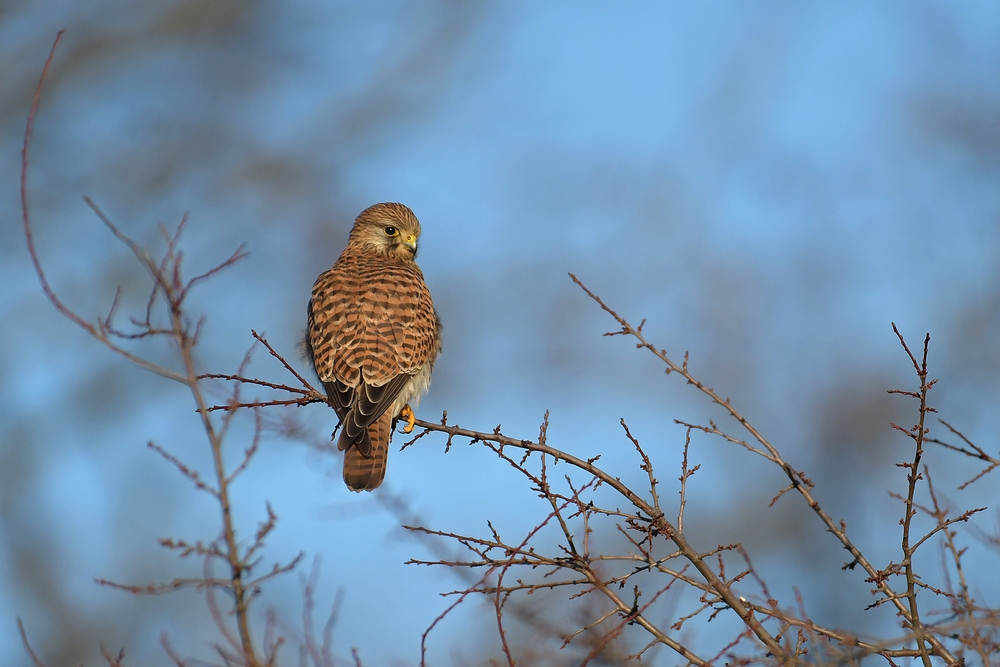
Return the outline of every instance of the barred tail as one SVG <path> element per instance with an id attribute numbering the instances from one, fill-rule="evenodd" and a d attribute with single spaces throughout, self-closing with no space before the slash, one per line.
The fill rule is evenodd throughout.
<path id="1" fill-rule="evenodd" d="M 367 428 L 371 444 L 371 456 L 362 455 L 357 446 L 348 447 L 344 453 L 343 480 L 352 491 L 372 490 L 378 487 L 382 482 L 386 471 L 388 450 L 391 433 L 391 424 L 393 416 L 388 410 Z"/>

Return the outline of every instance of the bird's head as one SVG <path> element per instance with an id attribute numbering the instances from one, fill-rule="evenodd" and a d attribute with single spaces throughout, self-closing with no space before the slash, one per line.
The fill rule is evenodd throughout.
<path id="1" fill-rule="evenodd" d="M 408 260 L 414 259 L 421 230 L 420 224 L 413 212 L 407 206 L 397 203 L 380 203 L 367 208 L 357 217 L 351 232 L 349 243 L 362 245 L 382 254 Z"/>

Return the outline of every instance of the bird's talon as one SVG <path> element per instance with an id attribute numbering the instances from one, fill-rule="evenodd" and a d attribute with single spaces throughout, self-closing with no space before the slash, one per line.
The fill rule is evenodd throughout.
<path id="1" fill-rule="evenodd" d="M 409 434 L 415 429 L 415 415 L 411 407 L 407 404 L 402 409 L 398 418 L 406 420 L 407 424 L 402 429 L 403 433 Z"/>

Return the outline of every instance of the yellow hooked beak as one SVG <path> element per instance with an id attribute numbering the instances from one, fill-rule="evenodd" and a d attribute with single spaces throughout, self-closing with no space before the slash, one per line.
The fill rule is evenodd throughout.
<path id="1" fill-rule="evenodd" d="M 417 236 L 413 234 L 408 234 L 402 238 L 402 243 L 409 248 L 415 253 L 417 249 Z"/>

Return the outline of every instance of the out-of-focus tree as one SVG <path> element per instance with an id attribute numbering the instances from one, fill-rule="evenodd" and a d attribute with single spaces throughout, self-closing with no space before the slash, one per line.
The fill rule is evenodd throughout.
<path id="1" fill-rule="evenodd" d="M 997 252 L 996 143 L 990 120 L 997 100 L 996 16 L 985 4 L 755 9 L 508 7 L 503 10 L 462 3 L 368 9 L 364 4 L 160 3 L 5 3 L 0 10 L 2 180 L 14 184 L 23 120 L 40 61 L 56 28 L 70 29 L 39 120 L 32 186 L 40 251 L 65 296 L 85 312 L 103 313 L 116 284 L 125 286 L 123 307 L 142 303 L 141 274 L 105 244 L 77 196 L 89 193 L 144 245 L 154 244 L 157 225 L 192 211 L 189 263 L 202 267 L 245 240 L 253 258 L 192 296 L 194 308 L 210 313 L 203 358 L 228 369 L 238 365 L 250 327 L 262 328 L 286 355 L 296 346 L 308 284 L 339 252 L 351 217 L 374 200 L 401 199 L 418 211 L 427 232 L 421 260 L 445 323 L 445 349 L 425 411 L 445 409 L 463 425 L 503 422 L 505 433 L 532 433 L 544 408 L 552 408 L 551 434 L 621 460 L 615 420 L 624 415 L 644 446 L 658 447 L 670 416 L 697 423 L 708 413 L 627 351 L 593 343 L 604 327 L 563 274 L 572 269 L 627 314 L 648 317 L 650 337 L 673 349 L 690 349 L 700 377 L 728 394 L 811 477 L 826 508 L 866 534 L 866 547 L 887 559 L 892 548 L 880 530 L 899 508 L 884 492 L 901 450 L 887 422 L 906 423 L 904 408 L 881 392 L 906 383 L 887 321 L 934 334 L 945 411 L 979 444 L 996 429 Z M 0 316 L 9 344 L 0 350 L 2 534 L 7 595 L 0 607 L 34 622 L 46 651 L 72 662 L 88 655 L 75 640 L 99 636 L 148 656 L 136 639 L 174 628 L 197 599 L 167 598 L 152 606 L 94 589 L 92 576 L 143 582 L 174 566 L 149 550 L 154 538 L 197 523 L 205 508 L 158 502 L 187 490 L 139 446 L 147 439 L 199 442 L 173 420 L 185 398 L 104 357 L 69 331 L 41 302 L 16 225 L 0 226 L 0 261 L 9 288 L 0 293 Z M 755 550 L 754 566 L 780 591 L 799 581 L 817 623 L 855 628 L 874 617 L 853 602 L 868 586 L 847 572 L 806 510 L 788 503 L 768 509 L 770 487 L 749 485 L 767 466 L 710 446 L 699 452 L 722 475 L 717 494 L 691 488 L 688 528 L 706 543 L 735 539 Z M 357 613 L 341 619 L 341 629 L 370 614 L 387 590 L 344 581 L 345 562 L 354 578 L 413 556 L 407 542 L 384 537 L 399 522 L 378 505 L 301 490 L 324 459 L 278 441 L 263 447 L 275 489 L 256 478 L 239 491 L 271 499 L 292 533 L 337 535 L 325 545 L 286 544 L 329 555 L 323 572 Z M 508 479 L 467 449 L 445 456 L 412 447 L 389 474 L 398 494 L 432 524 L 478 535 L 481 517 L 526 519 L 525 507 L 494 502 L 485 490 Z M 490 623 L 448 618 L 441 629 L 458 637 L 490 632 Z M 434 481 L 471 467 L 482 476 L 444 491 Z M 414 590 L 441 589 L 441 579 L 402 569 Z M 964 508 L 990 503 L 975 484 L 952 498 Z M 0 631 L 0 649 L 21 656 L 13 630 Z M 420 630 L 411 629 L 396 656 L 412 656 Z M 1 217 L 16 221 L 15 197 L 0 198 Z M 331 425 L 304 409 L 300 415 L 316 433 Z M 293 584 L 279 596 L 293 610 L 299 595 Z M 304 523 L 325 505 L 323 531 Z M 969 470 L 934 480 L 953 489 Z M 663 447 L 678 437 L 667 427 Z"/>

